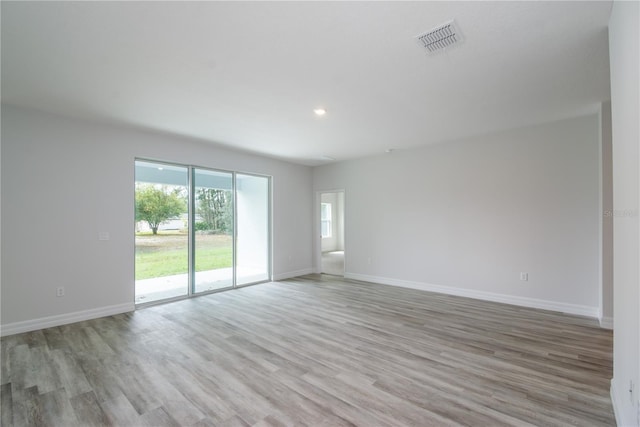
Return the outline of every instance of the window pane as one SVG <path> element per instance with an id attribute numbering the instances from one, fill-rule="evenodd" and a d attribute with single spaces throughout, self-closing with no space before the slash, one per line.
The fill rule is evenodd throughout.
<path id="1" fill-rule="evenodd" d="M 329 222 L 325 221 L 321 221 L 321 236 L 324 237 L 329 237 L 330 235 Z"/>
<path id="2" fill-rule="evenodd" d="M 331 209 L 332 207 L 331 203 L 321 203 L 321 237 L 326 238 L 331 237 L 332 233 L 332 229 L 331 220 L 332 214 Z"/>
<path id="3" fill-rule="evenodd" d="M 270 279 L 269 256 L 270 237 L 269 232 L 269 177 L 236 174 L 237 208 L 237 258 L 236 281 L 238 285 L 254 283 Z"/>
<path id="4" fill-rule="evenodd" d="M 329 203 L 321 203 L 321 220 L 330 220 L 331 218 L 331 204 Z"/>
<path id="5" fill-rule="evenodd" d="M 195 270 L 194 293 L 231 287 L 233 283 L 233 200 L 232 173 L 195 169 L 194 174 L 195 197 L 194 250 Z"/>
<path id="6" fill-rule="evenodd" d="M 135 253 L 135 303 L 144 303 L 188 294 L 188 194 L 187 185 L 188 181 L 187 168 L 158 163 L 135 161 Z"/>

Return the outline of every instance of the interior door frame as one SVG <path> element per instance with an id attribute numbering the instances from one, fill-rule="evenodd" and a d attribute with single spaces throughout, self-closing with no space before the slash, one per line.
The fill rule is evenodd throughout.
<path id="1" fill-rule="evenodd" d="M 321 198 L 322 194 L 337 193 L 343 193 L 342 224 L 345 270 L 343 274 L 346 274 L 347 260 L 347 229 L 346 220 L 347 204 L 346 189 L 329 189 L 327 190 L 317 190 L 315 194 L 314 205 L 313 225 L 314 235 L 313 241 L 314 243 L 314 273 L 319 274 L 322 272 L 322 249 L 321 226 L 321 218 L 320 214 L 321 210 Z"/>

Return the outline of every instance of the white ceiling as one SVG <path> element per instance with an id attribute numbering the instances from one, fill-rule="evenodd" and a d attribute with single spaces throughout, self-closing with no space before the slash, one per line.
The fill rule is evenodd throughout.
<path id="1" fill-rule="evenodd" d="M 2 102 L 72 116 L 188 136 L 309 165 L 328 163 L 324 155 L 340 160 L 382 153 L 386 148 L 401 149 L 585 114 L 610 97 L 607 30 L 611 2 L 115 2 L 2 2 Z M 465 37 L 464 43 L 441 54 L 428 56 L 413 37 L 453 18 Z M 329 112 L 324 118 L 316 117 L 312 110 L 323 105 Z"/>

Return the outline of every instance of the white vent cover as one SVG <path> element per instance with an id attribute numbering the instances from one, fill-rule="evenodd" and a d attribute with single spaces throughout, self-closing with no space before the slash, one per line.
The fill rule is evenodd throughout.
<path id="1" fill-rule="evenodd" d="M 452 20 L 415 37 L 418 41 L 430 54 L 456 45 L 462 42 L 462 35 L 453 20 Z"/>

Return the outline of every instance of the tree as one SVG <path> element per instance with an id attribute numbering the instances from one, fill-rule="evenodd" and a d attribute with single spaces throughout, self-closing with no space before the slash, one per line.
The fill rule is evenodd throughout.
<path id="1" fill-rule="evenodd" d="M 135 217 L 137 221 L 146 221 L 151 229 L 153 234 L 156 235 L 160 224 L 171 218 L 175 217 L 186 211 L 186 204 L 184 199 L 180 196 L 179 191 L 171 191 L 165 186 L 158 188 L 149 184 L 137 186 L 135 194 Z"/>
<path id="2" fill-rule="evenodd" d="M 232 229 L 231 192 L 226 190 L 209 188 L 199 188 L 197 191 L 198 208 L 198 213 L 209 229 L 214 231 L 225 232 Z"/>

